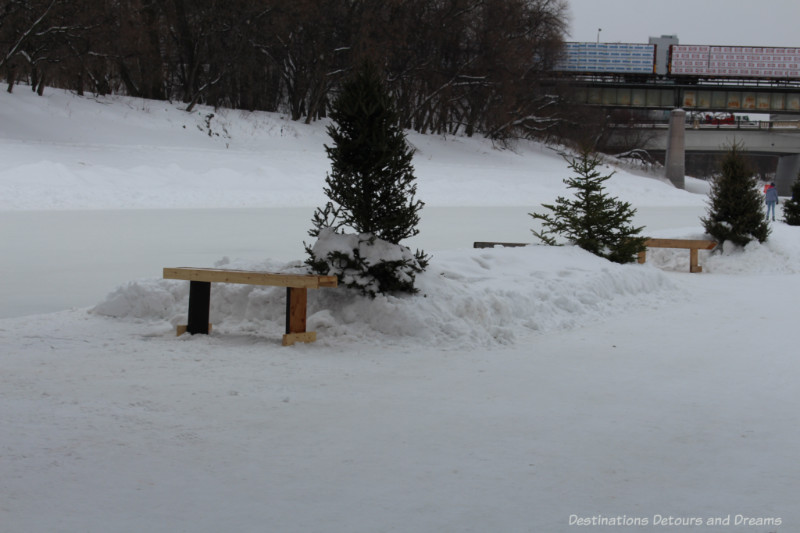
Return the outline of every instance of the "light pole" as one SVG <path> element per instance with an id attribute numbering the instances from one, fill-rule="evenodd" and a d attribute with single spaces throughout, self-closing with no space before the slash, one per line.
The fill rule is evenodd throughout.
<path id="1" fill-rule="evenodd" d="M 598 28 L 597 33 L 597 43 L 599 46 L 600 38 L 600 34 L 602 30 L 602 28 Z"/>

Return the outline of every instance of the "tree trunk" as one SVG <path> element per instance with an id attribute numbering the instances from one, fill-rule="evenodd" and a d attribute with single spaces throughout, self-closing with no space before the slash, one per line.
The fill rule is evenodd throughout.
<path id="1" fill-rule="evenodd" d="M 16 67 L 12 67 L 8 69 L 8 86 L 7 90 L 8 94 L 13 92 L 13 88 L 16 78 Z"/>

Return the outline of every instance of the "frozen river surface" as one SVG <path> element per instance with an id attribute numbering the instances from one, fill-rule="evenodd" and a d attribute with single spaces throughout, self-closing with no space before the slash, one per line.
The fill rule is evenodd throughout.
<path id="1" fill-rule="evenodd" d="M 305 208 L 117 210 L 11 211 L 0 212 L 0 274 L 0 318 L 52 312 L 77 307 L 92 307 L 119 285 L 135 279 L 161 277 L 163 266 L 209 266 L 226 257 L 231 259 L 292 261 L 305 259 L 303 241 L 307 241 L 313 207 Z M 535 207 L 426 207 L 422 212 L 419 235 L 407 243 L 412 248 L 420 248 L 435 255 L 436 250 L 468 248 L 476 241 L 532 242 L 532 220 L 527 214 Z M 673 228 L 700 227 L 698 219 L 705 211 L 697 207 L 640 207 L 635 222 L 651 231 Z"/>

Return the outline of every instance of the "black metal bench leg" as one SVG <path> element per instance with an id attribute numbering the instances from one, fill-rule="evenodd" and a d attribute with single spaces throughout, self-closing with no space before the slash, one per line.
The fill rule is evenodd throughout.
<path id="1" fill-rule="evenodd" d="M 209 330 L 209 320 L 210 292 L 211 282 L 190 281 L 190 288 L 188 318 L 187 332 L 191 334 L 208 334 Z"/>

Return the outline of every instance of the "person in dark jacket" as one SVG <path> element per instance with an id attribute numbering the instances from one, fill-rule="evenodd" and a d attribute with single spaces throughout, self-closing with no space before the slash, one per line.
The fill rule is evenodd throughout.
<path id="1" fill-rule="evenodd" d="M 770 212 L 773 221 L 775 221 L 775 208 L 778 201 L 778 195 L 777 190 L 774 183 L 770 183 L 765 192 L 765 199 L 767 207 L 767 218 L 770 219 Z"/>

